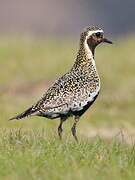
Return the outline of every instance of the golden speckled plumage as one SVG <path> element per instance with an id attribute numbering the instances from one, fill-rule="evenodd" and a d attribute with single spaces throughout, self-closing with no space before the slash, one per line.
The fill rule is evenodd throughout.
<path id="1" fill-rule="evenodd" d="M 72 133 L 77 141 L 76 130 L 76 125 L 78 121 L 80 116 L 86 111 L 95 100 L 99 93 L 100 87 L 100 80 L 97 71 L 95 63 L 94 56 L 95 47 L 102 42 L 112 43 L 103 37 L 103 30 L 97 27 L 93 27 L 89 27 L 84 30 L 81 34 L 80 41 L 80 45 L 76 60 L 70 71 L 68 72 L 57 80 L 55 82 L 47 91 L 39 101 L 27 110 L 21 114 L 11 119 L 21 119 L 27 116 L 32 115 L 43 116 L 52 119 L 56 118 L 60 118 L 60 124 L 58 128 L 58 133 L 61 139 L 62 133 L 62 123 L 70 116 L 75 116 L 75 121 L 72 128 Z"/>

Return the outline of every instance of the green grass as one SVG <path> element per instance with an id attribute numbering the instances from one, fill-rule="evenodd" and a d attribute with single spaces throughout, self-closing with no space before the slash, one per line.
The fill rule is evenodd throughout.
<path id="1" fill-rule="evenodd" d="M 44 118 L 31 117 L 23 121 L 15 121 L 9 122 L 8 119 L 17 113 L 21 112 L 30 105 L 36 102 L 44 92 L 50 82 L 66 72 L 72 65 L 75 59 L 78 47 L 78 44 L 71 40 L 53 39 L 54 40 L 42 39 L 11 37 L 1 37 L 0 40 L 0 128 L 0 179 L 40 179 L 93 179 L 105 180 L 112 179 L 124 180 L 135 179 L 135 154 L 134 139 L 133 143 L 124 140 L 116 135 L 123 128 L 128 131 L 129 135 L 134 135 L 135 123 L 135 92 L 135 83 L 134 79 L 135 75 L 134 66 L 135 68 L 134 37 L 128 37 L 117 41 L 111 46 L 106 44 L 97 48 L 96 55 L 96 62 L 101 79 L 102 88 L 99 97 L 91 108 L 81 118 L 78 128 L 78 134 L 80 141 L 77 145 L 71 136 L 70 128 L 71 128 L 73 121 L 71 117 L 64 125 L 64 138 L 61 143 L 57 137 L 57 128 L 59 121 L 50 121 Z M 102 133 L 97 133 L 100 129 Z M 95 131 L 94 135 L 90 134 Z M 116 128 L 118 132 L 114 131 Z"/>
<path id="2" fill-rule="evenodd" d="M 111 179 L 109 180 L 119 179 L 117 180 L 131 179 L 133 180 L 135 177 L 135 173 L 134 169 L 135 165 L 135 146 L 128 146 L 116 140 L 115 138 L 111 140 L 111 142 L 104 140 L 98 137 L 90 140 L 87 139 L 81 140 L 79 144 L 75 143 L 68 138 L 62 142 L 57 139 L 54 135 L 47 137 L 46 131 L 45 129 L 33 131 L 25 131 L 18 129 L 13 129 L 9 131 L 3 129 L 0 133 L 1 138 L 0 141 L 0 178 L 15 180 L 16 179 L 30 179 L 34 180 L 41 179 L 59 179 L 57 180 L 66 179 L 64 180 L 77 179 L 82 180 L 87 179 L 106 180 Z"/>

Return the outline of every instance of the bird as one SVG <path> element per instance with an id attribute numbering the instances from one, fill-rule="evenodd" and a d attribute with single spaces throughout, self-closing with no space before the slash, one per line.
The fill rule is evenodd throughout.
<path id="1" fill-rule="evenodd" d="M 20 120 L 29 116 L 38 116 L 45 117 L 49 119 L 53 119 L 60 118 L 60 123 L 58 127 L 58 135 L 60 139 L 62 139 L 63 129 L 63 124 L 68 118 L 72 116 L 74 118 L 74 122 L 71 128 L 72 135 L 78 143 L 78 139 L 76 131 L 76 127 L 79 121 L 81 116 L 85 113 L 94 102 L 99 94 L 100 90 L 100 78 L 96 67 L 95 60 L 95 49 L 99 44 L 103 43 L 107 43 L 111 44 L 113 42 L 104 37 L 104 30 L 97 26 L 89 26 L 84 29 L 80 35 L 80 39 L 78 52 L 74 63 L 70 69 L 62 76 L 56 80 L 37 102 L 20 114 L 14 117 L 9 119 L 10 120 L 17 119 L 15 120 Z"/>

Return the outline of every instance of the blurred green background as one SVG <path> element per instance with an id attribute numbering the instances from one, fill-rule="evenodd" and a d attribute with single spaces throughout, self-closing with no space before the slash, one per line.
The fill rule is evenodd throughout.
<path id="1" fill-rule="evenodd" d="M 135 2 L 131 0 L 127 1 L 109 1 L 103 0 L 99 2 L 92 0 L 88 1 L 74 0 L 47 1 L 38 0 L 40 1 L 29 0 L 25 1 L 9 0 L 4 1 L 0 0 L 0 179 L 12 180 L 29 179 L 59 179 L 95 179 L 99 180 L 130 179 L 135 179 L 134 169 L 135 165 L 135 150 L 134 146 L 135 136 L 135 72 L 135 31 L 134 10 Z M 91 25 L 96 25 L 101 26 L 104 30 L 106 37 L 115 43 L 111 45 L 104 44 L 97 47 L 95 56 L 97 68 L 101 79 L 101 91 L 99 96 L 95 102 L 91 107 L 81 118 L 77 128 L 80 144 L 75 144 L 70 131 L 73 121 L 71 117 L 64 125 L 64 138 L 62 142 L 58 142 L 57 132 L 58 120 L 49 120 L 45 118 L 35 117 L 30 117 L 21 121 L 8 121 L 8 119 L 23 111 L 37 101 L 52 83 L 60 76 L 70 69 L 75 60 L 79 45 L 79 36 L 84 27 Z"/>
<path id="2" fill-rule="evenodd" d="M 53 82 L 57 78 L 70 69 L 75 60 L 78 47 L 78 40 L 57 38 L 55 39 L 44 39 L 25 37 L 13 37 L 11 38 L 1 37 L 0 46 L 0 75 L 1 73 L 0 80 L 1 83 L 0 88 L 0 93 L 1 101 L 0 105 L 1 117 L 0 125 L 3 127 L 42 127 L 46 124 L 58 123 L 46 120 L 48 119 L 34 117 L 26 119 L 29 121 L 9 122 L 8 118 L 23 110 L 33 103 L 35 103 Z M 135 115 L 134 107 L 135 105 L 135 93 L 134 95 L 135 83 L 134 79 L 135 73 L 134 68 L 135 64 L 134 57 L 134 36 L 129 36 L 123 39 L 114 39 L 114 44 L 110 46 L 106 44 L 99 46 L 96 50 L 96 63 L 101 79 L 101 92 L 98 98 L 94 104 L 82 117 L 80 123 L 80 128 L 83 126 L 90 127 L 94 126 L 97 127 L 134 127 L 135 123 L 134 119 Z"/>

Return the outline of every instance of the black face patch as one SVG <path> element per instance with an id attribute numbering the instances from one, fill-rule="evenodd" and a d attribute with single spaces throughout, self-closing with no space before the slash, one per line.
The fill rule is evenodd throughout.
<path id="1" fill-rule="evenodd" d="M 96 47 L 98 43 L 97 42 L 97 38 L 93 37 L 95 36 L 94 35 L 90 36 L 87 40 L 87 43 L 90 49 L 92 50 Z"/>

